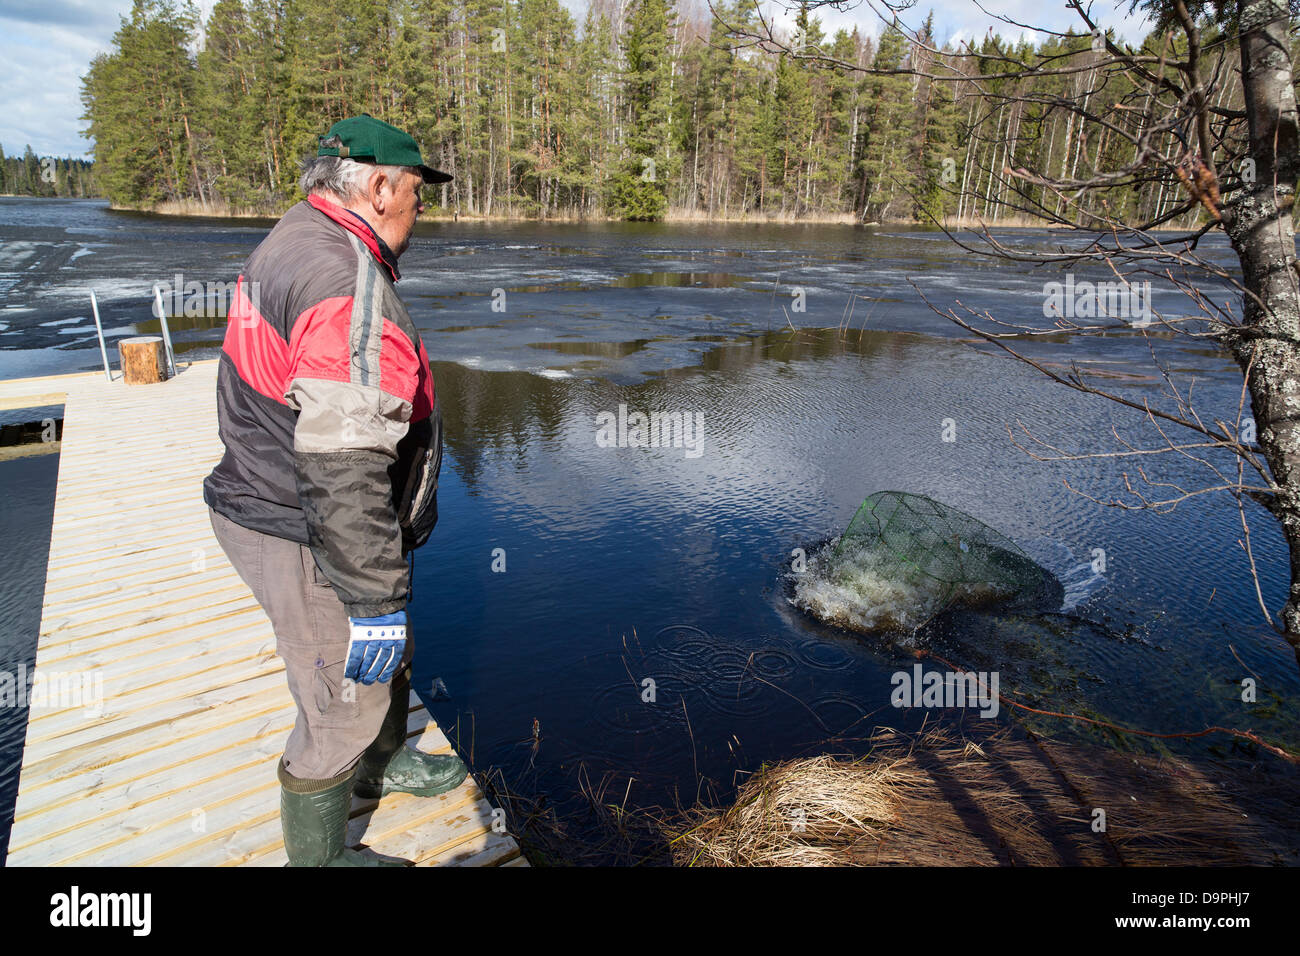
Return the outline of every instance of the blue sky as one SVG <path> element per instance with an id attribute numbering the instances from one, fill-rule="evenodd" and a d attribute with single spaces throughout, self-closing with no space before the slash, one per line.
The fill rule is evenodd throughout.
<path id="1" fill-rule="evenodd" d="M 94 54 L 108 50 L 120 16 L 130 11 L 131 0 L 0 0 L 0 61 L 7 66 L 0 74 L 0 143 L 8 154 L 20 153 L 27 143 L 40 155 L 85 156 L 91 144 L 82 135 L 80 80 Z M 973 0 L 917 0 L 917 5 L 902 18 L 910 25 L 920 21 L 928 9 L 935 10 L 936 32 L 942 41 L 980 36 L 993 24 L 1006 36 L 1018 32 L 989 18 Z M 1033 19 L 1047 27 L 1063 29 L 1077 22 L 1075 14 L 1058 1 L 1048 6 L 1040 0 L 986 0 L 985 9 L 1025 23 Z M 828 32 L 857 24 L 863 33 L 877 34 L 880 21 L 866 0 L 846 0 L 841 11 L 824 7 L 819 14 Z M 1104 23 L 1115 26 L 1120 35 L 1134 40 L 1144 31 L 1141 21 L 1102 12 L 1114 9 L 1104 0 L 1098 0 L 1093 7 Z M 588 0 L 561 0 L 581 21 Z M 703 0 L 679 0 L 679 8 L 694 4 L 707 11 Z M 199 7 L 205 16 L 215 0 L 201 0 Z M 1128 10 L 1121 0 L 1120 11 Z"/>

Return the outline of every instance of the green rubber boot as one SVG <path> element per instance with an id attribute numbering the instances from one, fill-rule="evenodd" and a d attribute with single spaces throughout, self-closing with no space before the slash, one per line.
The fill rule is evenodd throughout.
<path id="1" fill-rule="evenodd" d="M 432 796 L 452 790 L 463 782 L 468 772 L 464 763 L 454 754 L 437 755 L 429 754 L 405 746 L 409 695 L 409 666 L 393 677 L 394 686 L 390 706 L 378 735 L 363 755 L 357 768 L 354 792 L 360 798 L 376 799 L 391 792 L 401 792 L 421 796 Z"/>
<path id="2" fill-rule="evenodd" d="M 393 792 L 401 792 L 421 796 L 433 796 L 455 789 L 465 780 L 468 772 L 466 765 L 454 754 L 428 754 L 402 745 L 389 761 L 382 772 L 372 769 L 367 777 L 357 776 L 354 791 L 358 797 L 376 799 Z"/>
<path id="3" fill-rule="evenodd" d="M 346 831 L 355 769 L 331 780 L 302 780 L 288 775 L 281 761 L 278 771 L 281 784 L 281 816 L 284 844 L 290 867 L 352 866 L 370 867 L 403 866 L 403 862 L 389 861 L 362 854 L 345 846 Z"/>

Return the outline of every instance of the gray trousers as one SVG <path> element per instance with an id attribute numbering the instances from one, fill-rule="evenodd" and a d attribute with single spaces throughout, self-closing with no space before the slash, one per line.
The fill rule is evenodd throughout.
<path id="1" fill-rule="evenodd" d="M 296 779 L 322 781 L 348 774 L 378 735 L 391 701 L 407 702 L 413 643 L 409 635 L 402 663 L 392 681 L 367 685 L 344 680 L 350 626 L 345 608 L 306 545 L 242 527 L 209 508 L 213 530 L 225 554 L 270 619 L 276 638 L 276 651 L 284 663 L 289 689 L 297 707 L 297 721 L 287 741 L 282 768 Z"/>

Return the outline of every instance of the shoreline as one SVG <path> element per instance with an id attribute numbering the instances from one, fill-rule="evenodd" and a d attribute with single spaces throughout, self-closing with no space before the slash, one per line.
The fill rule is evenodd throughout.
<path id="1" fill-rule="evenodd" d="M 928 220 L 901 218 L 863 222 L 854 213 L 832 213 L 798 216 L 787 214 L 747 214 L 711 216 L 697 210 L 670 210 L 662 220 L 650 221 L 656 224 L 801 225 L 842 225 L 866 228 L 923 228 L 940 230 L 940 226 Z M 107 202 L 111 211 L 193 220 L 213 219 L 261 222 L 278 220 L 293 203 L 277 209 L 233 207 L 223 204 L 206 206 L 192 200 L 163 202 L 149 207 L 117 204 L 105 197 L 33 196 L 0 193 L 0 199 L 87 201 Z M 449 211 L 419 216 L 416 223 L 545 224 L 607 224 L 642 222 L 611 216 L 579 215 L 555 215 L 544 218 L 529 215 L 473 214 Z M 1014 229 L 1065 230 L 1063 226 L 1044 220 L 1018 216 L 990 221 L 967 216 L 947 220 L 942 226 L 950 230 Z M 1191 227 L 1161 226 L 1146 231 L 1154 233 L 1183 233 L 1199 227 L 1200 223 Z M 1090 234 L 1105 230 L 1079 230 Z"/>
<path id="2" fill-rule="evenodd" d="M 928 220 L 903 218 L 863 222 L 853 213 L 822 214 L 802 216 L 745 214 L 724 216 L 709 216 L 693 210 L 668 211 L 663 220 L 649 221 L 645 224 L 812 225 L 841 225 L 865 228 L 924 228 L 937 230 L 941 227 Z M 259 221 L 275 221 L 290 207 L 275 210 L 222 206 L 203 206 L 192 201 L 160 203 L 150 207 L 119 205 L 110 201 L 108 207 L 111 211 L 135 213 L 178 219 L 213 219 Z M 441 212 L 419 216 L 417 224 L 458 224 L 462 222 L 485 224 L 608 224 L 641 222 L 610 216 L 556 215 L 544 218 L 524 215 L 478 214 Z M 973 217 L 951 218 L 943 224 L 948 230 L 969 230 L 982 228 L 1060 230 L 1065 227 L 1046 221 L 1018 216 L 990 221 Z M 1166 225 L 1147 231 L 1177 233 L 1188 232 L 1187 228 Z M 34 199 L 62 198 L 67 199 L 81 197 L 6 197 Z"/>
<path id="3" fill-rule="evenodd" d="M 696 223 L 821 225 L 834 224 L 874 227 L 885 225 L 925 225 L 917 220 L 897 220 L 863 223 L 851 213 L 806 216 L 772 215 L 707 216 L 695 211 L 683 210 L 669 213 L 656 223 Z M 181 219 L 223 219 L 274 220 L 282 216 L 289 206 L 277 209 L 258 209 L 246 207 L 204 206 L 192 201 L 161 203 L 148 207 L 115 204 L 109 201 L 109 210 L 137 213 Z M 535 224 L 563 223 L 567 224 L 582 223 L 605 224 L 638 222 L 613 216 L 587 215 L 552 215 L 545 218 L 527 215 L 461 213 L 441 210 L 437 213 L 418 216 L 417 223 L 451 223 L 470 222 L 488 224 L 530 223 Z M 55 198 L 51 197 L 17 197 L 22 198 Z"/>

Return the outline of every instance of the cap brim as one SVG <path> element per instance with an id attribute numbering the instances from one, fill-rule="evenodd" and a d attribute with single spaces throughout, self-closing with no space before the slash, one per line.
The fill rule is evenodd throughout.
<path id="1" fill-rule="evenodd" d="M 452 181 L 454 177 L 449 174 L 425 165 L 420 165 L 419 168 L 425 184 L 435 184 L 444 183 Z"/>

